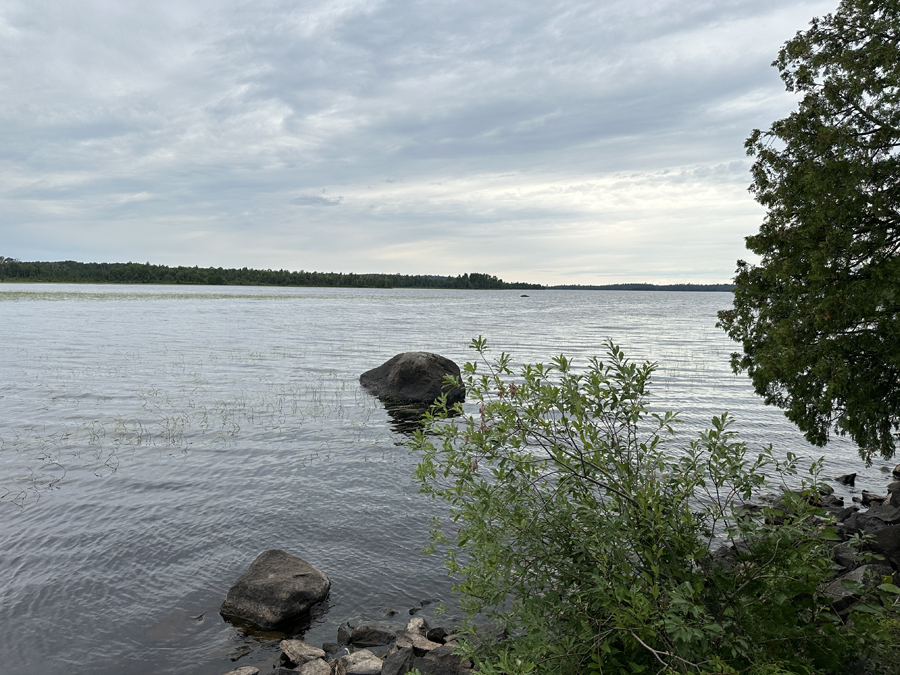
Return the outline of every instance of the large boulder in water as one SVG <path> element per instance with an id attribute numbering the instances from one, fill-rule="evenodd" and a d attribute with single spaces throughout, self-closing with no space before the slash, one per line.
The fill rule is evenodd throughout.
<path id="1" fill-rule="evenodd" d="M 372 393 L 386 402 L 430 405 L 446 391 L 448 404 L 463 402 L 465 398 L 465 389 L 461 386 L 449 386 L 443 381 L 446 376 L 460 377 L 460 369 L 454 362 L 442 356 L 426 352 L 409 352 L 399 354 L 377 367 L 360 375 L 360 384 Z"/>
<path id="2" fill-rule="evenodd" d="M 330 581 L 320 570 L 300 558 L 279 550 L 266 550 L 258 556 L 243 575 L 232 585 L 220 610 L 221 614 L 239 618 L 253 623 L 264 629 L 269 629 L 301 617 L 308 612 L 313 605 L 325 599 L 330 589 Z"/>

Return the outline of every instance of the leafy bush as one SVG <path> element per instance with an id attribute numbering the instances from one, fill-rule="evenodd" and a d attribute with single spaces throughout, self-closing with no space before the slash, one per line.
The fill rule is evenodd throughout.
<path id="1" fill-rule="evenodd" d="M 510 674 L 655 672 L 831 672 L 852 657 L 876 622 L 862 614 L 845 624 L 819 591 L 833 573 L 829 540 L 838 538 L 809 505 L 816 492 L 821 461 L 811 466 L 802 491 L 788 492 L 756 509 L 746 503 L 771 487 L 767 475 L 782 482 L 799 471 L 795 455 L 779 461 L 769 448 L 753 456 L 729 428 L 731 420 L 724 414 L 686 448 L 670 448 L 676 414 L 649 412 L 646 391 L 655 365 L 629 362 L 617 346 L 607 342 L 607 361 L 593 360 L 582 374 L 562 355 L 545 364 L 525 365 L 514 378 L 507 353 L 489 364 L 484 339 L 472 343 L 482 362 L 465 364 L 463 379 L 470 399 L 480 403 L 477 415 L 462 415 L 463 410 L 436 409 L 412 443 L 422 454 L 417 472 L 423 491 L 450 504 L 450 523 L 434 523 L 432 548 L 442 550 L 468 612 L 486 612 L 504 622 L 513 638 L 478 652 L 480 672 Z M 718 551 L 723 544 L 734 547 L 733 558 Z"/>

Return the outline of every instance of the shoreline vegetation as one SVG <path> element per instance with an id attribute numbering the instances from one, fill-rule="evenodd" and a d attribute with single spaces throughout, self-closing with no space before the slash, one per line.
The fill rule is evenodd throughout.
<path id="1" fill-rule="evenodd" d="M 492 290 L 508 289 L 521 290 L 621 290 L 644 291 L 697 291 L 730 292 L 734 287 L 729 284 L 677 284 L 659 285 L 647 283 L 635 283 L 600 285 L 558 285 L 550 286 L 521 282 L 507 282 L 492 275 L 477 273 L 468 273 L 456 276 L 410 275 L 375 273 L 359 274 L 353 273 L 319 272 L 240 268 L 228 268 L 172 267 L 147 263 L 84 263 L 73 261 L 26 261 L 0 256 L 0 282 L 198 285 L 308 287 L 388 288 L 457 289 Z"/>

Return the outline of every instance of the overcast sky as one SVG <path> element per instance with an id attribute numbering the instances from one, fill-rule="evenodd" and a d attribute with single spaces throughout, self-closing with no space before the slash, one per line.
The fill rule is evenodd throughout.
<path id="1" fill-rule="evenodd" d="M 537 283 L 724 282 L 732 278 L 737 258 L 745 257 L 744 237 L 757 231 L 764 213 L 747 191 L 749 162 L 742 144 L 751 131 L 788 114 L 795 103 L 770 65 L 780 45 L 816 17 L 835 10 L 838 1 L 764 0 L 422 0 L 0 0 L 0 255 L 28 260 L 131 261 L 163 264 L 329 271 L 450 274 L 477 271 Z"/>

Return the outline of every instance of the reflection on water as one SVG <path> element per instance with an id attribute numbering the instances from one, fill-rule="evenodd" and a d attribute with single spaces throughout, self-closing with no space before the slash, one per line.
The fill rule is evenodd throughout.
<path id="1" fill-rule="evenodd" d="M 388 415 L 391 419 L 390 424 L 392 430 L 405 436 L 410 436 L 423 427 L 423 419 L 430 407 L 414 404 L 405 404 L 383 401 L 382 402 Z"/>
<path id="2" fill-rule="evenodd" d="M 650 394 L 654 410 L 682 410 L 681 443 L 727 409 L 750 447 L 773 443 L 777 452 L 816 453 L 778 411 L 764 407 L 745 379 L 731 374 L 727 358 L 733 347 L 715 326 L 715 312 L 731 302 L 728 294 L 536 291 L 523 298 L 516 292 L 39 285 L 0 284 L 0 564 L 1 568 L 0 659 L 7 671 L 21 674 L 85 672 L 218 675 L 242 664 L 270 668 L 278 659 L 277 637 L 252 634 L 223 620 L 217 613 L 227 589 L 263 549 L 280 548 L 313 562 L 333 581 L 326 613 L 313 618 L 304 636 L 312 643 L 334 641 L 338 624 L 354 617 L 377 619 L 418 606 L 424 598 L 452 599 L 441 560 L 423 555 L 430 517 L 443 514 L 441 505 L 419 495 L 410 477 L 417 459 L 401 444 L 420 423 L 421 409 L 386 407 L 359 387 L 359 374 L 403 351 L 434 351 L 462 364 L 476 355 L 466 346 L 478 334 L 520 362 L 544 362 L 562 352 L 584 367 L 609 336 L 632 358 L 659 363 Z M 883 490 L 882 466 L 862 467 L 851 444 L 838 442 L 826 450 L 826 476 L 858 472 L 857 488 L 838 487 L 838 491 Z"/>

